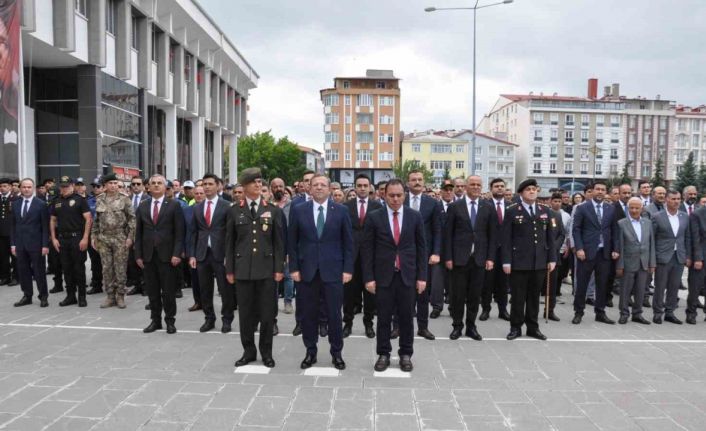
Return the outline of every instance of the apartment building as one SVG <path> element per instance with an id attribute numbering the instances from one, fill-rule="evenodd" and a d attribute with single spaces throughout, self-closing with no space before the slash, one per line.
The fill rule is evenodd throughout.
<path id="1" fill-rule="evenodd" d="M 507 187 L 514 190 L 515 186 L 516 170 L 515 163 L 517 144 L 481 133 L 477 133 L 476 137 L 475 158 L 475 174 L 481 177 L 485 191 L 489 187 L 490 181 L 496 178 L 500 178 L 504 180 Z M 468 149 L 470 152 L 473 130 L 466 129 L 450 134 L 452 138 L 465 140 L 468 144 Z"/>
<path id="2" fill-rule="evenodd" d="M 237 178 L 237 138 L 246 134 L 249 91 L 257 85 L 259 76 L 215 22 L 195 0 L 24 0 L 21 17 L 23 66 L 22 135 L 19 145 L 19 175 L 43 178 L 63 175 L 91 177 L 113 171 L 123 177 L 161 173 L 170 178 L 198 178 L 206 172 L 222 173 L 225 148 L 230 152 L 230 182 Z"/>
<path id="3" fill-rule="evenodd" d="M 467 167 L 468 152 L 470 147 L 468 141 L 461 139 L 455 139 L 447 136 L 432 134 L 427 134 L 419 136 L 411 135 L 403 139 L 401 146 L 402 150 L 401 157 L 403 163 L 409 160 L 415 160 L 423 164 L 432 172 L 433 178 L 431 185 L 438 186 L 442 183 L 447 172 L 451 178 L 460 177 L 465 177 L 468 171 Z"/>
<path id="4" fill-rule="evenodd" d="M 324 174 L 324 161 L 322 153 L 318 150 L 308 147 L 299 145 L 297 146 L 301 154 L 301 160 L 306 169 L 317 173 Z"/>
<path id="5" fill-rule="evenodd" d="M 673 179 L 680 170 L 691 151 L 694 155 L 694 160 L 697 165 L 706 164 L 706 106 L 702 105 L 697 107 L 679 106 L 675 107 L 675 119 L 673 131 L 670 141 L 673 143 L 673 149 L 666 154 L 665 162 L 671 175 L 668 179 Z"/>
<path id="6" fill-rule="evenodd" d="M 391 178 L 393 165 L 399 156 L 400 128 L 400 94 L 399 81 L 391 70 L 367 70 L 364 77 L 335 77 L 334 87 L 320 90 L 320 96 L 323 104 L 325 165 L 332 180 L 341 182 L 345 186 L 352 185 L 356 175 L 363 173 L 368 175 L 376 182 Z"/>

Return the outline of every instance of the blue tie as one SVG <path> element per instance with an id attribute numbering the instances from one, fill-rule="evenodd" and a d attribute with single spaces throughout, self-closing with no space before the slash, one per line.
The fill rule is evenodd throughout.
<path id="1" fill-rule="evenodd" d="M 317 223 L 316 221 L 317 234 L 318 238 L 321 238 L 324 229 L 325 219 L 324 220 L 323 206 L 319 206 L 318 210 Z"/>
<path id="2" fill-rule="evenodd" d="M 475 206 L 475 201 L 471 201 L 471 224 L 473 228 L 475 227 L 476 219 L 477 214 Z"/>
<path id="3" fill-rule="evenodd" d="M 27 214 L 30 200 L 29 199 L 25 199 L 21 215 L 23 219 L 26 215 Z"/>

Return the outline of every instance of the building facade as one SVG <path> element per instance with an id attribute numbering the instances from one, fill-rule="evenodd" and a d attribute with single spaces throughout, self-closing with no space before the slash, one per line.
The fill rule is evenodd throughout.
<path id="1" fill-rule="evenodd" d="M 441 135 L 427 134 L 427 135 L 404 137 L 401 146 L 402 151 L 401 156 L 402 163 L 408 161 L 415 160 L 423 164 L 432 172 L 433 178 L 431 185 L 438 186 L 443 182 L 446 174 L 453 178 L 466 176 L 468 171 L 467 163 L 469 146 L 468 141 L 461 139 L 456 139 Z"/>
<path id="2" fill-rule="evenodd" d="M 248 92 L 258 84 L 258 75 L 214 21 L 194 0 L 23 0 L 22 30 L 24 97 L 23 140 L 20 144 L 19 174 L 40 178 L 68 175 L 89 178 L 111 171 L 123 177 L 161 173 L 169 178 L 192 179 L 210 171 L 222 175 L 224 148 L 235 156 L 238 137 L 246 134 Z M 237 157 L 230 157 L 230 181 L 234 182 L 237 175 Z"/>
<path id="3" fill-rule="evenodd" d="M 670 140 L 673 144 L 673 151 L 667 152 L 666 163 L 672 176 L 667 179 L 674 179 L 677 173 L 679 173 L 690 152 L 694 153 L 694 161 L 696 165 L 706 164 L 706 106 L 702 105 L 697 107 L 677 106 L 675 110 L 675 118 L 673 130 L 673 135 Z"/>
<path id="4" fill-rule="evenodd" d="M 517 145 L 505 140 L 480 133 L 476 134 L 476 149 L 475 174 L 481 177 L 483 182 L 484 188 L 487 188 L 492 180 L 496 178 L 500 178 L 504 180 L 507 187 L 513 190 L 515 189 L 515 162 Z M 449 135 L 456 139 L 462 139 L 468 142 L 468 148 L 470 152 L 472 137 L 472 130 L 463 130 Z"/>
<path id="5" fill-rule="evenodd" d="M 320 91 L 324 117 L 324 148 L 326 169 L 333 180 L 341 182 L 345 186 L 352 185 L 356 174 L 365 173 L 376 182 L 391 178 L 392 169 L 399 153 L 400 137 L 400 96 L 399 79 L 395 77 L 392 70 L 367 70 L 364 77 L 335 77 L 333 88 L 324 89 Z"/>
<path id="6" fill-rule="evenodd" d="M 298 149 L 300 150 L 302 163 L 303 163 L 307 170 L 310 170 L 318 174 L 323 174 L 325 170 L 324 158 L 321 152 L 315 149 L 300 145 L 298 145 Z"/>

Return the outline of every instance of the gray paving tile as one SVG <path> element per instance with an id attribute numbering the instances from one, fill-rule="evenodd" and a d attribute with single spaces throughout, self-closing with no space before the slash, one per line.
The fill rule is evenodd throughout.
<path id="1" fill-rule="evenodd" d="M 81 377 L 72 384 L 52 396 L 52 399 L 71 401 L 84 401 L 93 395 L 104 386 L 110 382 L 110 379 L 95 377 Z"/>
<path id="2" fill-rule="evenodd" d="M 328 414 L 332 409 L 334 397 L 334 390 L 330 388 L 311 388 L 306 387 L 298 389 L 292 408 L 293 412 L 326 413 Z"/>
<path id="3" fill-rule="evenodd" d="M 239 425 L 250 426 L 272 426 L 281 427 L 290 405 L 290 401 L 288 398 L 276 397 L 256 397 L 241 419 Z"/>
<path id="4" fill-rule="evenodd" d="M 88 431 L 99 422 L 97 419 L 84 418 L 70 417 L 62 417 L 48 427 L 45 431 Z"/>
<path id="5" fill-rule="evenodd" d="M 366 400 L 360 399 L 346 400 L 336 399 L 334 403 L 332 419 L 330 429 L 373 429 L 373 400 Z"/>
<path id="6" fill-rule="evenodd" d="M 560 392 L 544 391 L 534 391 L 526 393 L 538 409 L 543 416 L 574 416 L 583 417 L 584 415 L 582 411 L 578 408 L 576 404 L 572 402 Z"/>
<path id="7" fill-rule="evenodd" d="M 110 416 L 97 424 L 92 430 L 101 431 L 130 430 L 136 430 L 141 426 L 148 422 L 149 418 L 155 413 L 157 407 L 149 405 L 142 405 L 140 406 L 127 404 L 123 404 L 110 414 Z"/>
<path id="8" fill-rule="evenodd" d="M 417 414 L 420 420 L 421 429 L 435 429 L 458 430 L 464 430 L 464 425 L 454 404 L 441 402 L 416 402 Z"/>
<path id="9" fill-rule="evenodd" d="M 55 387 L 43 387 L 25 386 L 25 387 L 4 399 L 0 404 L 0 412 L 11 413 L 22 413 L 41 401 L 57 390 Z"/>
<path id="10" fill-rule="evenodd" d="M 380 389 L 376 391 L 375 398 L 375 410 L 376 414 L 394 413 L 397 414 L 416 414 L 413 396 L 413 391 L 410 389 Z"/>
<path id="11" fill-rule="evenodd" d="M 129 398 L 128 403 L 138 405 L 162 405 L 179 392 L 186 384 L 182 382 L 158 381 L 151 381 L 136 392 Z"/>
<path id="12" fill-rule="evenodd" d="M 298 431 L 302 430 L 313 431 L 323 431 L 327 430 L 330 417 L 328 413 L 315 413 L 293 412 L 286 417 L 283 429 L 285 431 Z"/>
<path id="13" fill-rule="evenodd" d="M 246 410 L 260 389 L 259 385 L 226 384 L 214 397 L 208 407 L 211 408 L 220 408 L 242 410 Z"/>
<path id="14" fill-rule="evenodd" d="M 375 431 L 392 431 L 407 430 L 411 431 L 420 430 L 419 422 L 416 415 L 398 414 L 376 414 L 375 419 Z"/>
<path id="15" fill-rule="evenodd" d="M 171 398 L 166 404 L 159 409 L 152 419 L 156 421 L 179 422 L 193 422 L 194 420 L 211 400 L 212 395 L 188 394 L 180 393 Z"/>
<path id="16" fill-rule="evenodd" d="M 121 402 L 127 398 L 132 393 L 129 391 L 101 390 L 85 401 L 79 404 L 70 412 L 70 416 L 102 419 L 119 406 Z"/>
<path id="17" fill-rule="evenodd" d="M 672 419 L 668 418 L 634 418 L 635 422 L 642 430 L 647 431 L 684 431 L 686 428 L 675 423 Z"/>
<path id="18" fill-rule="evenodd" d="M 243 413 L 241 410 L 219 409 L 208 409 L 203 410 L 192 426 L 190 431 L 202 431 L 225 430 L 233 429 L 234 427 L 239 421 Z"/>
<path id="19" fill-rule="evenodd" d="M 185 423 L 173 422 L 163 422 L 151 420 L 141 427 L 140 426 L 140 431 L 182 431 L 188 428 L 189 424 Z"/>
<path id="20" fill-rule="evenodd" d="M 46 400 L 41 402 L 25 413 L 28 416 L 32 416 L 43 417 L 53 419 L 59 418 L 78 404 L 77 402 L 59 401 Z"/>
<path id="21" fill-rule="evenodd" d="M 549 419 L 554 427 L 558 431 L 598 431 L 599 429 L 591 420 L 586 417 L 550 417 Z"/>

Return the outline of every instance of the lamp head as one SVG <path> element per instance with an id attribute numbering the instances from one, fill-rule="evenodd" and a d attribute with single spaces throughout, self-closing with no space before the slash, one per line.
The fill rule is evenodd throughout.
<path id="1" fill-rule="evenodd" d="M 508 4 L 513 3 L 514 0 L 503 0 L 504 5 L 505 4 Z"/>
<path id="2" fill-rule="evenodd" d="M 426 13 L 427 12 L 432 12 L 436 11 L 436 7 L 428 7 L 424 9 Z"/>

